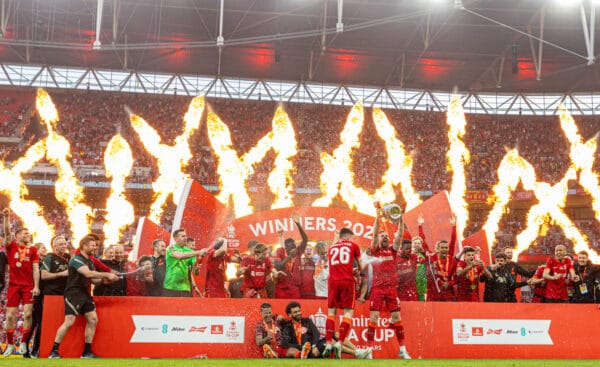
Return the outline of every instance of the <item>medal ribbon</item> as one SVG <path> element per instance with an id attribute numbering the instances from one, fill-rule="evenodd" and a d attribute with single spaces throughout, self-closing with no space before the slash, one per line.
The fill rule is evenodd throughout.
<path id="1" fill-rule="evenodd" d="M 301 322 L 298 322 L 292 321 L 294 328 L 297 340 L 297 341 L 300 345 L 302 342 L 302 327 Z"/>
<path id="2" fill-rule="evenodd" d="M 28 251 L 28 247 L 20 245 L 19 245 L 18 249 L 19 253 L 19 262 L 23 262 L 25 257 L 26 256 Z"/>

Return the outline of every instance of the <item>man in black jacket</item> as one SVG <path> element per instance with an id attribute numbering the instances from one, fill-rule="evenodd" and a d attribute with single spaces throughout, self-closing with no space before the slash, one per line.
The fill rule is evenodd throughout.
<path id="1" fill-rule="evenodd" d="M 516 282 L 511 271 L 510 262 L 508 260 L 508 256 L 504 253 L 498 253 L 496 256 L 496 262 L 488 267 L 492 277 L 483 276 L 480 280 L 485 282 L 484 298 L 484 302 L 515 302 L 513 299 L 515 289 L 526 284 L 526 282 Z"/>
<path id="2" fill-rule="evenodd" d="M 592 264 L 588 257 L 588 253 L 585 251 L 580 251 L 577 255 L 577 260 L 574 264 L 575 273 L 579 276 L 580 280 L 572 285 L 574 289 L 572 303 L 594 303 L 595 299 L 594 294 L 595 281 L 600 268 L 596 265 Z"/>
<path id="3" fill-rule="evenodd" d="M 301 312 L 300 303 L 293 301 L 286 306 L 286 313 L 291 320 L 282 322 L 281 337 L 281 347 L 285 353 L 285 357 L 306 359 L 307 358 L 320 358 L 325 346 L 325 338 L 321 338 L 318 329 L 310 318 L 303 318 Z"/>
<path id="4" fill-rule="evenodd" d="M 517 302 L 517 298 L 515 294 L 516 289 L 521 287 L 527 284 L 526 282 L 522 282 L 521 279 L 522 277 L 531 278 L 535 273 L 535 269 L 530 271 L 526 269 L 513 260 L 513 249 L 509 247 L 504 248 L 504 252 L 507 257 L 507 261 L 505 266 L 509 269 L 510 273 L 515 281 L 516 282 L 522 285 L 516 285 L 513 289 L 509 296 L 510 297 L 508 302 Z"/>

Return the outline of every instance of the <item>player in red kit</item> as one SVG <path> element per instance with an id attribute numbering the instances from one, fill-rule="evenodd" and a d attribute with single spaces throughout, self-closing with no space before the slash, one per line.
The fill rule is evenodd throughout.
<path id="1" fill-rule="evenodd" d="M 388 327 L 395 332 L 399 346 L 399 357 L 405 359 L 411 359 L 406 349 L 404 342 L 404 330 L 401 319 L 400 306 L 400 302 L 395 289 L 397 284 L 396 263 L 396 256 L 400 246 L 401 236 L 398 232 L 391 248 L 389 244 L 389 236 L 385 230 L 379 230 L 380 223 L 381 209 L 378 208 L 373 228 L 374 236 L 370 247 L 367 251 L 367 255 L 377 259 L 372 262 L 373 274 L 371 290 L 369 297 L 370 304 L 369 308 L 370 312 L 370 318 L 366 335 L 368 343 L 373 345 L 375 330 L 379 320 L 380 312 L 384 309 L 384 304 L 391 315 L 391 323 Z"/>
<path id="2" fill-rule="evenodd" d="M 6 340 L 7 346 L 4 353 L 5 358 L 9 356 L 15 352 L 14 335 L 19 304 L 23 303 L 23 311 L 24 317 L 22 339 L 23 341 L 28 340 L 31 332 L 33 306 L 35 297 L 39 296 L 40 292 L 39 285 L 40 274 L 39 269 L 39 257 L 36 248 L 31 245 L 31 236 L 29 232 L 26 228 L 20 228 L 15 231 L 15 239 L 10 242 L 10 210 L 6 207 L 2 212 L 4 219 L 4 231 L 6 238 L 6 249 L 9 268 L 9 280 L 7 293 L 6 310 Z M 21 342 L 20 349 L 21 353 L 27 352 L 27 343 Z"/>
<path id="3" fill-rule="evenodd" d="M 546 281 L 545 303 L 568 303 L 569 301 L 567 286 L 567 275 L 570 275 L 571 281 L 576 282 L 580 280 L 574 269 L 573 264 L 570 258 L 566 257 L 566 247 L 563 245 L 557 245 L 555 248 L 555 256 L 548 259 L 543 273 L 543 277 Z"/>
<path id="4" fill-rule="evenodd" d="M 401 217 L 397 231 L 394 235 L 394 243 L 401 241 L 397 253 L 396 264 L 397 280 L 398 280 L 396 289 L 398 297 L 401 301 L 418 301 L 418 294 L 416 282 L 418 255 L 412 251 L 412 243 L 410 235 L 405 229 L 404 222 Z"/>
<path id="5" fill-rule="evenodd" d="M 352 320 L 355 296 L 353 265 L 355 261 L 359 264 L 360 269 L 364 268 L 361 258 L 361 254 L 359 246 L 353 242 L 354 234 L 349 228 L 342 228 L 340 231 L 340 240 L 329 247 L 328 254 L 329 279 L 328 284 L 328 317 L 326 323 L 326 346 L 322 357 L 328 357 L 334 350 L 336 359 L 341 359 L 342 345 L 348 334 Z M 339 337 L 335 345 L 332 344 L 335 331 L 335 318 L 337 309 L 344 309 L 344 317 L 339 328 Z"/>
<path id="6" fill-rule="evenodd" d="M 425 233 L 422 225 L 424 221 L 423 215 L 420 213 L 418 218 L 419 226 L 419 233 L 423 241 L 423 247 L 427 253 L 427 301 L 455 301 L 454 286 L 456 283 L 456 270 L 457 262 L 453 255 L 454 255 L 456 240 L 456 219 L 454 215 L 449 219 L 452 226 L 451 238 L 449 243 L 445 240 L 438 241 L 435 246 L 435 252 L 431 252 L 425 237 Z"/>
<path id="7" fill-rule="evenodd" d="M 266 292 L 265 288 L 266 284 L 266 280 L 273 268 L 270 260 L 267 256 L 268 254 L 266 245 L 259 243 L 253 247 L 254 255 L 246 256 L 242 259 L 241 265 L 236 272 L 238 276 L 243 274 L 242 290 L 244 298 L 266 298 Z"/>
<path id="8" fill-rule="evenodd" d="M 297 299 L 301 297 L 301 292 L 300 288 L 301 282 L 301 275 L 300 268 L 303 254 L 306 248 L 308 241 L 308 237 L 300 223 L 300 218 L 298 214 L 295 213 L 291 216 L 301 236 L 301 241 L 297 246 L 294 239 L 288 238 L 283 241 L 283 231 L 278 232 L 280 239 L 280 246 L 276 251 L 273 264 L 280 273 L 275 286 L 275 298 Z"/>
<path id="9" fill-rule="evenodd" d="M 238 256 L 231 256 L 227 254 L 227 240 L 223 238 L 219 238 L 215 242 L 213 246 L 208 250 L 206 264 L 207 268 L 206 277 L 205 294 L 207 298 L 227 298 L 228 295 L 225 289 L 226 274 L 225 274 L 228 262 L 235 262 L 239 264 L 240 260 Z"/>
<path id="10" fill-rule="evenodd" d="M 460 261 L 457 266 L 456 275 L 457 273 L 457 301 L 462 302 L 479 302 L 479 286 L 481 274 L 484 274 L 487 279 L 492 279 L 492 275 L 481 260 L 476 258 L 476 250 L 471 247 L 465 247 L 463 251 L 464 253 L 464 261 Z"/>

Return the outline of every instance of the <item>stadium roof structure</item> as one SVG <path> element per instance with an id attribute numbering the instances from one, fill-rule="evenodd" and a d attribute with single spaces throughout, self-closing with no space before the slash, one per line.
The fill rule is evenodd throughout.
<path id="1" fill-rule="evenodd" d="M 32 65 L 50 73 L 57 66 L 67 70 L 81 68 L 93 73 L 98 70 L 108 70 L 130 76 L 144 84 L 138 73 L 164 73 L 181 80 L 179 91 L 185 93 L 184 75 L 204 76 L 210 79 L 234 78 L 259 81 L 290 81 L 296 83 L 321 83 L 340 86 L 342 93 L 347 85 L 402 90 L 438 91 L 449 93 L 453 90 L 476 96 L 480 94 L 511 94 L 513 99 L 502 102 L 513 105 L 522 96 L 526 104 L 530 100 L 524 95 L 555 93 L 565 96 L 580 93 L 594 93 L 600 84 L 600 73 L 595 52 L 596 0 L 570 0 L 571 6 L 561 5 L 559 0 L 77 0 L 0 0 L 0 59 L 4 73 L 9 81 L 11 72 Z M 590 100 L 589 110 L 596 111 L 600 96 L 597 101 Z"/>

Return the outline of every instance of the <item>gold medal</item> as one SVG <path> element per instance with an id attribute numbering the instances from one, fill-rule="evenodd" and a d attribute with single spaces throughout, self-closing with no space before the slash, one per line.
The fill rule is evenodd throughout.
<path id="1" fill-rule="evenodd" d="M 476 289 L 476 285 L 475 284 L 471 284 L 471 286 L 470 284 L 471 290 L 475 290 Z"/>
<path id="2" fill-rule="evenodd" d="M 22 265 L 20 261 L 17 261 L 15 265 L 16 265 L 17 268 L 20 268 Z"/>

